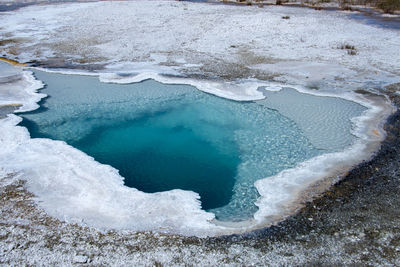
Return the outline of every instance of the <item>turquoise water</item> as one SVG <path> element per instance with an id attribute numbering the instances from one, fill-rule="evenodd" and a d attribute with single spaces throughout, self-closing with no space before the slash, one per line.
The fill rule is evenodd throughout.
<path id="1" fill-rule="evenodd" d="M 341 137 L 341 144 L 331 149 L 317 147 L 305 134 L 300 124 L 282 115 L 276 110 L 268 107 L 268 101 L 246 102 L 231 101 L 206 94 L 191 86 L 183 85 L 165 85 L 150 79 L 137 84 L 121 85 L 100 83 L 97 77 L 55 74 L 36 71 L 35 76 L 46 83 L 46 87 L 40 91 L 50 96 L 40 103 L 41 107 L 32 112 L 22 114 L 23 120 L 20 125 L 27 127 L 33 138 L 48 138 L 65 141 L 69 144 L 83 151 L 100 162 L 115 167 L 125 179 L 125 185 L 150 193 L 176 189 L 190 190 L 200 194 L 203 209 L 214 212 L 219 220 L 241 221 L 250 218 L 258 208 L 254 204 L 259 195 L 253 184 L 256 180 L 270 176 L 317 155 L 337 149 L 353 140 L 350 134 Z M 347 107 L 346 116 L 350 117 L 360 113 L 362 109 L 352 104 L 338 103 Z M 296 96 L 290 90 L 281 92 L 287 98 Z M 332 98 L 323 101 L 337 101 Z M 343 137 L 349 140 L 343 142 Z"/>

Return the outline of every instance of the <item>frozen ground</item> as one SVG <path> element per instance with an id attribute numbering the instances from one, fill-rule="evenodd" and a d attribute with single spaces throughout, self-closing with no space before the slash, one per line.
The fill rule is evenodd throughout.
<path id="1" fill-rule="evenodd" d="M 75 3 L 43 6 L 32 6 L 0 14 L 1 55 L 25 62 L 36 61 L 60 67 L 77 63 L 81 68 L 85 65 L 104 66 L 111 70 L 122 70 L 126 72 L 137 72 L 150 71 L 211 79 L 226 79 L 230 81 L 245 79 L 273 80 L 303 85 L 312 89 L 343 91 L 356 88 L 371 89 L 397 80 L 400 70 L 398 47 L 400 40 L 399 31 L 381 28 L 377 25 L 367 25 L 351 18 L 349 12 L 318 11 L 309 9 L 272 6 L 262 8 L 254 7 L 168 1 L 134 1 L 122 2 Z M 281 19 L 288 15 L 290 19 Z"/>

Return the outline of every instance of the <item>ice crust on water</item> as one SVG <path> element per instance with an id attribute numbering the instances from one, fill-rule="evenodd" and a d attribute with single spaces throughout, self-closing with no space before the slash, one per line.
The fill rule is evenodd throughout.
<path id="1" fill-rule="evenodd" d="M 1 120 L 0 139 L 1 145 L 4 149 L 0 152 L 1 174 L 16 173 L 28 181 L 28 188 L 37 196 L 39 203 L 49 214 L 70 222 L 83 223 L 102 228 L 149 230 L 201 236 L 224 234 L 243 231 L 263 226 L 273 222 L 272 218 L 287 211 L 287 204 L 292 202 L 298 193 L 330 171 L 344 159 L 349 164 L 363 152 L 370 136 L 362 136 L 354 145 L 342 152 L 323 155 L 301 164 L 296 168 L 284 171 L 275 176 L 257 181 L 255 185 L 261 196 L 257 203 L 259 210 L 252 219 L 243 225 L 215 225 L 212 221 L 215 215 L 201 210 L 197 193 L 180 190 L 172 190 L 167 192 L 148 194 L 124 186 L 122 178 L 114 168 L 100 164 L 85 154 L 63 142 L 46 139 L 30 139 L 29 134 L 25 128 L 17 126 L 21 118 L 10 114 L 7 118 Z M 369 108 L 356 122 L 355 134 L 365 132 L 364 122 L 382 111 L 370 103 L 364 102 Z M 35 99 L 39 99 L 45 95 L 37 95 L 33 92 L 43 86 L 41 82 L 35 81 L 30 72 L 23 72 L 23 84 L 31 84 L 24 89 Z M 26 104 L 20 110 L 31 110 L 36 108 L 27 96 L 17 103 Z M 12 91 L 21 81 L 7 88 Z M 374 137 L 379 141 L 383 135 Z"/>
<path id="2" fill-rule="evenodd" d="M 150 72 L 153 77 L 159 73 L 176 75 L 182 73 L 186 74 L 213 73 L 220 75 L 236 71 L 230 67 L 237 65 L 257 71 L 244 76 L 248 77 L 259 72 L 266 75 L 279 75 L 273 80 L 297 85 L 291 86 L 302 92 L 309 92 L 306 88 L 319 87 L 321 95 L 338 96 L 361 103 L 369 108 L 362 116 L 353 121 L 353 131 L 359 138 L 355 144 L 344 151 L 324 155 L 256 183 L 261 196 L 257 203 L 260 209 L 255 215 L 255 220 L 240 229 L 211 225 L 212 214 L 201 211 L 195 193 L 181 192 L 190 207 L 186 210 L 179 209 L 177 226 L 173 220 L 153 214 L 142 226 L 161 231 L 169 231 L 189 235 L 213 235 L 221 233 L 237 232 L 254 227 L 261 227 L 273 221 L 276 215 L 292 209 L 290 205 L 300 191 L 337 167 L 337 162 L 345 163 L 342 169 L 370 156 L 369 144 L 381 141 L 385 134 L 377 135 L 370 133 L 381 126 L 377 121 L 390 114 L 390 108 L 381 109 L 373 103 L 351 93 L 341 94 L 359 87 L 370 88 L 399 80 L 399 61 L 398 46 L 400 35 L 398 31 L 379 28 L 352 20 L 344 13 L 293 8 L 271 7 L 260 9 L 256 7 L 242 7 L 161 1 L 136 1 L 132 2 L 120 2 L 34 6 L 7 13 L 2 13 L 0 35 L 17 41 L 10 43 L 19 51 L 18 58 L 23 61 L 48 59 L 60 54 L 68 60 L 114 65 L 110 72 L 126 72 L 118 64 L 132 65 L 130 73 Z M 0 120 L 2 149 L 0 153 L 1 174 L 16 172 L 29 181 L 29 187 L 49 214 L 71 221 L 82 221 L 91 225 L 107 227 L 113 220 L 108 212 L 121 216 L 120 224 L 110 226 L 141 230 L 138 223 L 134 221 L 124 224 L 122 218 L 129 220 L 129 212 L 124 214 L 124 206 L 111 206 L 112 201 L 98 210 L 96 196 L 119 196 L 119 190 L 124 190 L 121 177 L 117 175 L 115 170 L 97 163 L 82 153 L 64 143 L 47 140 L 30 140 L 26 130 L 15 126 L 20 119 L 11 114 L 7 119 Z M 32 92 L 41 85 L 27 72 L 23 72 L 24 79 L 2 91 L 1 104 L 23 104 L 19 111 L 35 109 L 41 96 Z M 56 202 L 60 207 L 50 204 L 57 197 L 56 192 L 43 192 L 44 188 L 56 189 L 60 184 L 52 179 L 62 178 L 64 191 L 74 193 L 75 188 L 68 184 L 69 176 L 82 178 L 81 184 L 91 185 L 86 177 L 95 177 L 94 172 L 104 178 L 99 189 L 82 190 L 78 188 L 79 195 L 70 196 L 70 202 Z M 247 93 L 239 86 L 234 90 L 224 92 L 227 88 L 220 84 L 214 92 L 212 82 L 206 82 L 203 90 L 218 95 L 238 100 L 242 97 L 248 100 L 263 98 L 262 94 L 253 87 Z M 338 47 L 346 41 L 357 48 L 357 56 L 350 56 Z M 117 82 L 115 74 L 101 74 L 103 81 Z M 29 152 L 32 160 L 22 161 L 17 153 Z M 84 164 L 106 171 L 86 170 Z M 104 220 L 94 217 L 100 213 L 107 214 Z M 234 73 L 232 79 L 241 78 L 244 73 Z M 132 189 L 129 194 L 139 197 L 140 193 Z M 291 20 L 281 20 L 282 15 L 289 15 Z M 80 161 L 75 161 L 73 153 L 80 155 Z M 56 165 L 67 172 L 57 172 Z M 14 55 L 4 50 L 8 56 L 14 59 Z M 159 229 L 167 225 L 174 225 L 167 229 Z M 274 82 L 274 89 L 282 88 Z M 53 146 L 60 149 L 51 153 Z M 175 208 L 177 202 L 171 202 Z M 53 171 L 60 175 L 55 177 Z"/>
<path id="3" fill-rule="evenodd" d="M 122 76 L 115 73 L 100 73 L 100 81 L 104 82 L 126 84 L 139 82 L 150 79 L 166 84 L 186 84 L 194 86 L 204 92 L 228 99 L 239 101 L 246 101 L 259 100 L 264 98 L 263 94 L 257 90 L 259 87 L 269 85 L 270 90 L 279 90 L 280 87 L 275 86 L 258 81 L 249 79 L 234 83 L 235 82 L 207 81 L 176 77 L 174 78 L 162 76 L 154 72 L 147 71 L 145 72 L 127 77 Z"/>
<path id="4" fill-rule="evenodd" d="M 39 93 L 37 93 L 37 89 L 42 87 L 43 83 L 35 79 L 31 72 L 26 71 L 22 72 L 20 68 L 14 67 L 6 63 L 0 61 L 0 73 L 2 73 L 0 83 L 0 105 L 8 105 L 23 104 L 18 110 L 18 112 L 23 112 L 33 110 L 38 108 L 40 106 L 36 103 L 39 102 L 41 98 L 45 97 L 46 95 Z"/>
<path id="5" fill-rule="evenodd" d="M 231 101 L 201 93 L 193 86 L 161 84 L 153 80 L 127 85 L 107 84 L 99 82 L 97 78 L 73 75 L 52 74 L 36 71 L 35 76 L 48 85 L 44 91 L 52 97 L 43 103 L 43 110 L 22 115 L 25 120 L 21 125 L 28 127 L 34 137 L 45 137 L 57 140 L 62 140 L 94 157 L 97 161 L 111 165 L 118 169 L 125 180 L 126 185 L 150 192 L 178 188 L 195 191 L 200 194 L 203 209 L 209 209 L 216 214 L 218 220 L 241 220 L 251 218 L 257 208 L 254 203 L 259 196 L 253 184 L 256 180 L 273 175 L 284 169 L 293 167 L 298 163 L 322 153 L 330 152 L 316 149 L 293 121 L 272 109 L 262 101 L 242 103 Z M 179 174 L 168 168 L 164 169 L 164 176 L 159 170 L 150 174 L 142 169 L 149 161 L 160 160 L 164 162 L 158 165 L 162 170 L 165 166 L 164 158 L 165 152 L 169 155 L 166 160 L 183 156 L 182 161 L 188 156 L 201 162 L 202 167 L 198 166 L 188 171 L 186 165 Z M 320 107 L 318 115 L 328 120 L 336 103 L 347 111 L 338 116 L 345 121 L 362 113 L 363 107 L 350 102 L 341 103 L 338 98 L 329 98 L 324 102 L 314 103 L 314 107 Z M 342 138 L 335 148 L 340 149 L 352 143 L 354 137 L 348 132 L 333 129 L 342 133 Z M 213 150 L 204 151 L 189 139 L 193 135 L 202 141 L 204 146 L 210 145 L 219 155 L 216 159 Z M 215 175 L 219 179 L 198 178 L 205 166 L 212 167 L 205 176 Z M 313 121 L 314 111 L 302 109 L 303 118 Z M 193 150 L 191 157 L 179 148 L 186 143 L 186 150 Z M 307 95 L 298 105 L 302 105 L 315 96 Z M 275 101 L 281 103 L 287 96 L 279 94 Z M 210 179 L 208 186 L 220 188 L 211 190 L 203 186 Z M 144 148 L 148 151 L 153 151 L 152 156 L 142 152 Z M 218 165 L 221 171 L 217 174 L 213 171 Z M 142 182 L 139 177 L 151 175 Z M 234 184 L 232 200 L 230 191 Z M 153 138 L 153 146 L 147 142 Z M 192 171 L 198 167 L 202 168 L 197 172 Z M 333 133 L 320 138 L 329 138 Z M 164 137 L 158 136 L 162 130 Z M 175 136 L 180 136 L 181 141 L 177 140 Z M 200 156 L 209 153 L 204 159 Z M 184 79 L 180 78 L 182 82 L 189 83 Z M 230 173 L 228 178 L 226 173 L 228 169 Z M 119 156 L 124 153 L 127 158 Z M 126 158 L 133 162 L 128 164 Z M 226 200 L 220 202 L 224 195 Z M 215 195 L 218 189 L 220 196 Z M 178 179 L 170 176 L 183 177 Z M 160 139 L 168 140 L 163 143 Z"/>
<path id="6" fill-rule="evenodd" d="M 295 121 L 305 134 L 313 145 L 317 148 L 328 152 L 342 150 L 350 144 L 354 136 L 349 129 L 353 129 L 351 119 L 344 119 L 350 114 L 354 114 L 357 109 L 357 105 L 345 105 L 346 100 L 335 97 L 321 96 L 316 96 L 310 97 L 310 95 L 288 88 L 283 88 L 279 93 L 266 90 L 263 91 L 266 97 L 265 101 L 261 101 L 266 107 L 276 109 L 283 115 Z M 283 97 L 286 101 L 280 101 Z"/>

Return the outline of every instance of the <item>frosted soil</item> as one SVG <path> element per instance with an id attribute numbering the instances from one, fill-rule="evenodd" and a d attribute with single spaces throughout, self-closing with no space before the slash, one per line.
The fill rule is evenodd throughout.
<path id="1" fill-rule="evenodd" d="M 365 24 L 359 20 L 352 19 L 350 12 L 319 11 L 308 9 L 273 6 L 261 8 L 254 6 L 237 6 L 169 1 L 134 1 L 124 2 L 75 3 L 43 6 L 32 6 L 0 14 L 0 35 L 3 41 L 0 49 L 1 55 L 24 62 L 37 61 L 56 67 L 78 65 L 83 69 L 85 65 L 106 66 L 109 70 L 127 73 L 139 73 L 146 71 L 211 79 L 226 79 L 233 82 L 242 79 L 270 80 L 301 85 L 312 89 L 340 91 L 352 90 L 356 88 L 371 89 L 396 81 L 400 71 L 398 47 L 400 36 L 398 31 Z M 354 48 L 354 56 L 350 50 L 349 46 Z M 291 19 L 281 19 L 287 15 Z"/>

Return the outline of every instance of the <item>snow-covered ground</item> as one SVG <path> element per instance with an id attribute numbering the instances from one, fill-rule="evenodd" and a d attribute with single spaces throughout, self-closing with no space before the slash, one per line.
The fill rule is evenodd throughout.
<path id="1" fill-rule="evenodd" d="M 288 85 L 304 92 L 313 92 L 320 95 L 341 96 L 364 104 L 370 109 L 353 123 L 361 141 L 345 152 L 319 158 L 303 164 L 296 169 L 284 172 L 273 178 L 257 181 L 256 186 L 262 196 L 258 202 L 260 210 L 255 216 L 255 222 L 245 227 L 261 227 L 275 221 L 276 216 L 294 210 L 287 206 L 300 190 L 332 172 L 338 162 L 345 169 L 370 156 L 369 141 L 374 142 L 374 149 L 383 136 L 379 128 L 391 109 L 380 100 L 355 96 L 354 89 L 374 90 L 386 84 L 397 82 L 400 76 L 399 31 L 381 28 L 350 19 L 346 13 L 282 7 L 244 7 L 168 1 L 135 1 L 131 2 L 107 2 L 34 6 L 0 14 L 1 53 L 6 57 L 25 62 L 37 61 L 55 65 L 104 66 L 96 71 L 104 82 L 133 82 L 148 78 L 154 78 L 164 82 L 190 83 L 207 92 L 237 100 L 260 99 L 260 94 L 254 85 L 262 85 L 274 90 Z M 81 222 L 100 227 L 114 227 L 120 229 L 154 230 L 191 235 L 212 235 L 240 230 L 211 224 L 212 215 L 201 210 L 195 193 L 177 190 L 149 195 L 123 186 L 122 179 L 113 168 L 96 163 L 93 159 L 64 143 L 43 139 L 31 140 L 26 129 L 15 127 L 20 118 L 12 115 L 0 122 L 0 142 L 5 149 L 0 151 L 1 177 L 16 172 L 18 177 L 26 179 L 28 188 L 37 195 L 40 204 L 49 214 L 68 221 Z M 25 71 L 14 85 L 1 85 L 8 96 L 10 87 L 31 94 L 34 103 L 41 97 L 31 92 L 41 86 Z M 21 109 L 30 110 L 36 106 L 24 98 L 17 98 L 13 104 L 24 104 Z M 114 73 L 135 74 L 124 79 Z M 0 105 L 10 104 L 9 99 L 1 98 Z M 31 86 L 20 86 L 29 81 Z M 287 192 L 281 195 L 271 191 Z"/>
<path id="2" fill-rule="evenodd" d="M 399 50 L 400 36 L 398 31 L 378 27 L 350 19 L 348 12 L 315 11 L 310 9 L 273 6 L 261 8 L 253 6 L 230 6 L 214 4 L 167 1 L 134 1 L 130 2 L 116 2 L 82 3 L 39 6 L 33 6 L 0 15 L 0 35 L 5 45 L 1 48 L 1 54 L 20 61 L 62 59 L 66 62 L 79 64 L 92 63 L 106 64 L 108 68 L 136 72 L 147 70 L 175 74 L 179 73 L 210 78 L 223 78 L 231 80 L 246 78 L 271 79 L 304 85 L 313 88 L 332 90 L 361 88 L 379 86 L 384 82 L 398 81 L 400 70 Z M 345 48 L 346 44 L 354 47 L 356 55 L 350 55 L 350 50 Z M 288 15 L 290 19 L 281 19 Z"/>

